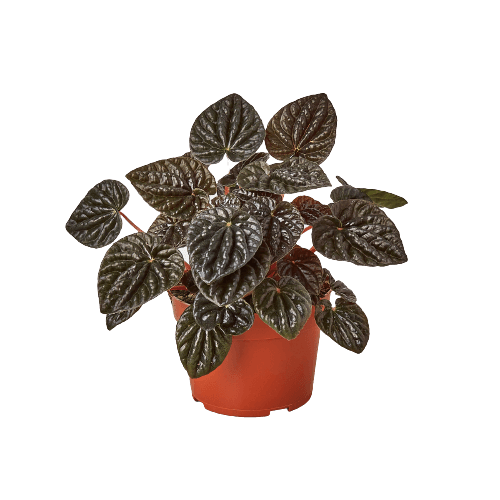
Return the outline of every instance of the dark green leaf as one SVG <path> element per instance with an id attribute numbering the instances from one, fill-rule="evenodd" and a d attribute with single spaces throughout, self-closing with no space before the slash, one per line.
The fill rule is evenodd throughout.
<path id="1" fill-rule="evenodd" d="M 337 180 L 343 185 L 345 186 L 349 185 L 344 179 L 339 176 L 336 176 Z"/>
<path id="2" fill-rule="evenodd" d="M 222 196 L 226 194 L 225 191 L 225 186 L 219 183 L 217 183 L 216 186 L 216 192 L 217 196 Z"/>
<path id="3" fill-rule="evenodd" d="M 254 255 L 262 242 L 262 230 L 258 221 L 243 211 L 224 207 L 216 207 L 201 212 L 193 219 L 187 234 L 187 248 L 192 269 L 202 280 L 209 284 L 231 273 L 244 266 Z"/>
<path id="4" fill-rule="evenodd" d="M 407 201 L 403 198 L 394 194 L 380 190 L 374 189 L 359 188 L 359 190 L 369 197 L 377 206 L 392 209 L 400 207 L 406 205 Z"/>
<path id="5" fill-rule="evenodd" d="M 216 197 L 212 201 L 212 205 L 215 207 L 226 207 L 234 209 L 238 209 L 241 208 L 242 202 L 237 196 L 232 193 Z"/>
<path id="6" fill-rule="evenodd" d="M 319 218 L 325 215 L 330 215 L 331 211 L 329 207 L 317 201 L 311 197 L 307 196 L 299 196 L 292 201 L 292 204 L 298 209 L 306 224 L 311 225 Z"/>
<path id="7" fill-rule="evenodd" d="M 216 183 L 214 177 L 200 161 L 184 156 L 175 158 L 158 161 L 131 171 L 126 176 L 146 202 L 159 211 L 164 213 L 173 218 L 184 220 L 190 220 L 197 212 L 206 208 L 209 204 L 209 195 L 216 194 Z"/>
<path id="8" fill-rule="evenodd" d="M 253 310 L 245 300 L 241 299 L 234 302 L 226 306 L 218 306 L 200 293 L 196 297 L 194 301 L 192 313 L 197 323 L 205 330 L 211 330 L 218 326 L 225 334 L 236 335 L 240 335 L 253 326 L 254 316 Z"/>
<path id="9" fill-rule="evenodd" d="M 278 262 L 277 267 L 279 275 L 283 277 L 288 276 L 296 279 L 302 284 L 311 295 L 318 295 L 323 281 L 323 271 L 321 263 L 318 257 L 312 251 L 299 247 L 295 247 L 289 254 L 284 256 L 282 260 Z"/>
<path id="10" fill-rule="evenodd" d="M 105 254 L 100 267 L 98 277 L 98 292 L 101 312 L 107 314 L 137 308 L 178 283 L 182 277 L 184 269 L 184 260 L 181 253 L 176 249 L 161 243 L 161 238 L 145 233 L 137 233 L 125 237 L 114 243 Z"/>
<path id="11" fill-rule="evenodd" d="M 66 230 L 79 242 L 92 248 L 100 248 L 113 242 L 118 236 L 122 227 L 122 221 L 119 212 L 126 204 L 129 198 L 129 191 L 123 184 L 115 180 L 104 180 L 92 188 L 81 201 L 74 211 L 66 224 Z"/>
<path id="12" fill-rule="evenodd" d="M 198 288 L 194 280 L 192 270 L 190 269 L 186 271 L 185 271 L 183 276 L 181 280 L 181 284 L 185 286 L 191 293 L 197 293 L 199 289 Z"/>
<path id="13" fill-rule="evenodd" d="M 338 296 L 345 300 L 346 302 L 350 302 L 354 303 L 358 300 L 355 295 L 343 282 L 339 281 L 334 281 L 334 283 L 332 279 L 333 284 L 331 286 L 332 291 Z"/>
<path id="14" fill-rule="evenodd" d="M 284 160 L 293 156 L 303 157 L 320 164 L 328 157 L 335 143 L 337 120 L 335 111 L 326 94 L 322 93 L 301 98 L 288 104 L 275 114 L 267 125 L 265 141 L 266 148 L 273 157 L 279 160 Z"/>
<path id="15" fill-rule="evenodd" d="M 369 328 L 368 319 L 360 307 L 356 304 L 345 302 L 341 299 L 337 299 L 335 308 L 333 308 L 329 300 L 324 299 L 319 302 L 315 310 L 315 318 L 319 328 L 341 346 L 356 353 L 361 353 L 366 346 L 369 338 Z"/>
<path id="16" fill-rule="evenodd" d="M 178 248 L 186 246 L 186 234 L 190 224 L 190 222 L 171 218 L 165 214 L 160 214 L 152 224 L 147 233 L 153 234 L 160 237 L 162 242 L 171 246 Z"/>
<path id="17" fill-rule="evenodd" d="M 230 170 L 228 174 L 220 179 L 219 183 L 224 186 L 237 186 L 237 177 L 240 171 L 247 165 L 256 161 L 261 161 L 266 162 L 269 158 L 270 154 L 262 152 L 258 152 L 253 154 L 247 159 L 238 163 L 233 167 Z"/>
<path id="18" fill-rule="evenodd" d="M 312 233 L 312 242 L 317 251 L 326 257 L 331 259 L 351 262 L 357 265 L 368 266 L 384 266 L 405 263 L 407 259 L 399 233 L 396 227 L 383 211 L 370 202 L 363 200 L 343 200 L 330 205 L 334 216 L 325 216 L 317 220 L 313 226 Z"/>
<path id="19" fill-rule="evenodd" d="M 193 276 L 197 285 L 202 293 L 210 300 L 220 306 L 224 306 L 244 297 L 248 293 L 249 293 L 264 279 L 269 269 L 271 262 L 271 255 L 267 245 L 263 243 L 252 259 L 244 266 L 233 273 L 220 279 L 209 285 L 202 280 L 194 273 Z"/>
<path id="20" fill-rule="evenodd" d="M 230 192 L 235 195 L 243 201 L 246 201 L 256 197 L 267 197 L 272 199 L 278 202 L 282 201 L 282 195 L 269 192 L 254 190 L 248 190 L 239 188 Z"/>
<path id="21" fill-rule="evenodd" d="M 312 307 L 310 295 L 301 283 L 294 279 L 289 277 L 284 277 L 277 283 L 274 279 L 267 278 L 254 290 L 253 294 L 254 308 L 261 319 L 283 337 L 288 340 L 296 338 L 308 319 L 311 313 Z"/>
<path id="22" fill-rule="evenodd" d="M 106 314 L 106 326 L 109 331 L 128 320 L 137 312 L 138 312 L 141 307 L 142 306 L 132 309 L 111 314 Z"/>
<path id="23" fill-rule="evenodd" d="M 343 185 L 333 189 L 330 195 L 331 199 L 335 202 L 342 200 L 355 199 L 363 199 L 369 201 L 371 201 L 369 197 L 364 193 L 360 190 L 351 186 L 347 185 Z"/>
<path id="24" fill-rule="evenodd" d="M 202 162 L 209 165 L 220 162 L 226 153 L 231 161 L 238 162 L 249 158 L 260 146 L 264 140 L 265 130 L 262 121 L 254 108 L 238 94 L 231 94 L 213 104 L 197 117 L 192 127 L 189 141 L 191 153 Z"/>
<path id="25" fill-rule="evenodd" d="M 315 295 L 311 295 L 313 305 L 317 305 L 317 303 L 331 291 L 331 284 L 335 281 L 331 275 L 328 269 L 324 268 L 322 272 L 322 283 L 319 294 Z"/>
<path id="26" fill-rule="evenodd" d="M 297 158 L 295 157 L 280 164 L 277 164 L 270 167 L 264 162 L 258 161 L 251 164 L 242 169 L 237 178 L 238 185 L 245 189 L 265 191 L 282 194 L 288 194 L 329 186 L 331 185 L 326 175 L 319 165 L 304 158 Z"/>
<path id="27" fill-rule="evenodd" d="M 232 341 L 232 335 L 226 335 L 218 326 L 211 330 L 205 330 L 201 328 L 195 320 L 192 312 L 193 306 L 189 306 L 180 317 L 176 327 L 176 342 L 181 362 L 191 378 L 199 378 L 213 371 L 222 364 L 230 349 Z"/>

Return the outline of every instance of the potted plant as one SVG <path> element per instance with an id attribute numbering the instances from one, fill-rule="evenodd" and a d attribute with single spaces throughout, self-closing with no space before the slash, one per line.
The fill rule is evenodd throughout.
<path id="1" fill-rule="evenodd" d="M 404 263 L 407 259 L 398 229 L 381 208 L 392 209 L 407 204 L 403 198 L 377 189 L 355 188 L 338 176 L 340 185 L 331 191 L 331 203 L 326 205 L 301 194 L 289 202 L 283 196 L 332 185 L 322 167 L 335 143 L 337 120 L 334 108 L 326 94 L 311 95 L 287 104 L 272 117 L 266 129 L 254 108 L 238 94 L 231 94 L 208 107 L 194 120 L 189 139 L 190 151 L 182 156 L 158 161 L 132 170 L 126 176 L 145 201 L 160 213 L 144 233 L 121 212 L 129 197 L 128 189 L 117 180 L 104 180 L 90 190 L 67 221 L 66 230 L 81 243 L 95 249 L 112 244 L 104 256 L 98 274 L 98 293 L 101 313 L 105 314 L 108 330 L 130 319 L 149 301 L 167 291 L 171 298 L 177 322 L 175 337 L 181 362 L 190 377 L 194 399 L 202 401 L 206 408 L 223 414 L 258 416 L 279 408 L 293 409 L 307 402 L 311 395 L 320 329 L 343 348 L 361 354 L 369 339 L 369 324 L 352 291 L 323 267 L 316 252 L 332 260 L 347 261 L 360 266 L 384 266 Z M 218 183 L 208 168 L 226 157 L 237 163 Z M 124 217 L 138 232 L 117 240 Z M 312 249 L 297 245 L 302 233 L 312 229 Z M 186 247 L 190 263 L 185 262 L 179 248 Z M 256 152 L 265 140 L 266 152 Z M 338 296 L 333 305 L 329 298 L 332 292 Z M 278 163 L 269 164 L 271 155 Z"/>

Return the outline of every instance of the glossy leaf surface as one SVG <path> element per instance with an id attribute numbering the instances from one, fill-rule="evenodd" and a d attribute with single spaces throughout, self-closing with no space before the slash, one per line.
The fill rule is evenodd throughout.
<path id="1" fill-rule="evenodd" d="M 193 125 L 191 130 L 189 142 L 191 153 L 198 159 L 208 165 L 220 162 L 226 153 L 230 161 L 239 162 L 245 160 L 255 153 L 262 143 L 265 136 L 265 131 L 262 121 L 254 108 L 238 94 L 230 94 L 210 106 L 198 116 Z"/>
<path id="2" fill-rule="evenodd" d="M 278 202 L 282 201 L 282 195 L 269 192 L 254 190 L 249 190 L 241 188 L 232 190 L 230 194 L 233 194 L 243 201 L 247 201 L 253 198 L 258 197 L 267 197 L 272 199 Z"/>
<path id="3" fill-rule="evenodd" d="M 66 230 L 79 242 L 92 248 L 98 248 L 111 244 L 118 236 L 122 227 L 122 221 L 119 212 L 129 200 L 129 190 L 121 183 L 114 180 L 104 180 L 93 187 L 79 203 L 66 224 Z"/>
<path id="4" fill-rule="evenodd" d="M 207 284 L 195 274 L 193 274 L 194 279 L 202 294 L 210 300 L 220 306 L 224 306 L 244 297 L 248 293 L 249 293 L 264 279 L 269 269 L 271 262 L 271 255 L 267 246 L 264 242 L 257 252 L 247 264 L 233 273 L 213 282 L 211 285 Z"/>
<path id="5" fill-rule="evenodd" d="M 261 319 L 283 337 L 288 340 L 296 338 L 305 324 L 311 314 L 312 306 L 310 295 L 301 283 L 294 279 L 289 277 L 284 277 L 277 283 L 274 279 L 267 278 L 254 290 L 253 295 L 254 308 Z"/>
<path id="6" fill-rule="evenodd" d="M 323 271 L 321 263 L 318 257 L 312 251 L 299 247 L 295 247 L 289 254 L 285 255 L 283 259 L 278 262 L 277 267 L 278 272 L 281 277 L 289 276 L 299 281 L 311 295 L 318 295 L 323 281 Z"/>
<path id="7" fill-rule="evenodd" d="M 240 162 L 230 169 L 229 173 L 220 179 L 219 183 L 224 186 L 233 186 L 237 185 L 237 177 L 240 171 L 247 165 L 256 161 L 261 161 L 266 162 L 269 158 L 269 153 L 261 152 L 257 152 L 252 155 L 247 159 Z"/>
<path id="8" fill-rule="evenodd" d="M 226 335 L 218 326 L 211 330 L 204 330 L 195 320 L 192 311 L 194 306 L 189 306 L 180 317 L 176 327 L 176 339 L 177 347 L 181 362 L 191 378 L 198 378 L 207 374 L 215 370 L 224 360 L 230 349 L 232 341 L 232 335 Z"/>
<path id="9" fill-rule="evenodd" d="M 265 141 L 266 148 L 273 157 L 279 160 L 285 160 L 293 156 L 303 157 L 320 164 L 328 157 L 335 143 L 337 120 L 335 109 L 325 93 L 300 98 L 286 105 L 277 112 L 267 125 Z"/>
<path id="10" fill-rule="evenodd" d="M 196 297 L 193 304 L 193 315 L 196 321 L 203 329 L 208 330 L 212 329 L 218 326 L 225 334 L 234 335 L 240 335 L 253 326 L 254 314 L 253 310 L 245 300 L 241 299 L 234 302 L 226 306 L 219 306 L 207 299 L 204 295 L 200 293 Z"/>
<path id="11" fill-rule="evenodd" d="M 330 205 L 334 216 L 325 216 L 317 220 L 313 226 L 312 235 L 313 244 L 317 251 L 326 257 L 331 259 L 351 262 L 357 265 L 368 266 L 384 266 L 405 263 L 407 259 L 399 233 L 396 227 L 383 211 L 370 202 L 363 200 L 343 200 Z"/>
<path id="12" fill-rule="evenodd" d="M 224 207 L 216 207 L 202 212 L 194 218 L 188 230 L 187 237 L 187 247 L 193 271 L 204 281 L 209 284 L 231 273 L 244 266 L 254 255 L 262 242 L 262 230 L 258 221 L 243 211 Z"/>
<path id="13" fill-rule="evenodd" d="M 129 319 L 138 312 L 141 307 L 142 306 L 132 309 L 111 314 L 106 314 L 106 326 L 109 331 L 128 320 Z"/>
<path id="14" fill-rule="evenodd" d="M 239 209 L 242 205 L 242 201 L 237 196 L 232 193 L 226 195 L 222 195 L 212 199 L 212 205 L 215 207 L 226 207 L 234 209 Z"/>
<path id="15" fill-rule="evenodd" d="M 186 246 L 186 234 L 190 224 L 190 221 L 185 221 L 171 218 L 165 214 L 159 214 L 148 230 L 148 233 L 155 235 L 161 238 L 162 243 L 168 244 L 176 248 L 180 248 Z"/>
<path id="16" fill-rule="evenodd" d="M 331 199 L 335 202 L 343 200 L 354 199 L 363 199 L 369 201 L 371 201 L 369 197 L 364 193 L 360 190 L 349 185 L 343 185 L 333 189 L 330 195 Z"/>
<path id="17" fill-rule="evenodd" d="M 255 162 L 242 169 L 237 178 L 237 183 L 243 188 L 253 190 L 267 191 L 280 194 L 288 194 L 329 186 L 331 185 L 326 175 L 318 164 L 303 158 L 293 158 L 280 164 L 277 164 L 270 167 L 264 162 Z"/>
<path id="18" fill-rule="evenodd" d="M 161 243 L 161 238 L 145 233 L 137 233 L 125 237 L 114 243 L 105 254 L 98 273 L 98 293 L 101 313 L 107 314 L 137 308 L 180 282 L 184 271 L 184 260 L 181 253 L 176 249 Z"/>
<path id="19" fill-rule="evenodd" d="M 273 256 L 273 261 L 279 260 L 293 248 L 300 237 L 302 233 L 304 226 L 303 220 L 298 210 L 290 202 L 280 201 L 277 205 L 275 201 L 265 197 L 258 197 L 248 200 L 241 209 L 257 219 L 262 226 L 263 239 L 267 244 Z"/>
<path id="20" fill-rule="evenodd" d="M 307 196 L 299 196 L 292 201 L 292 203 L 299 211 L 304 220 L 307 225 L 311 225 L 319 218 L 325 215 L 330 215 L 331 211 L 329 207 L 317 201 L 311 197 Z"/>
<path id="21" fill-rule="evenodd" d="M 195 159 L 183 156 L 165 160 L 161 160 L 138 168 L 130 172 L 126 176 L 146 202 L 157 210 L 175 219 L 190 220 L 197 212 L 209 206 L 209 196 L 216 193 L 216 180 L 203 163 Z"/>
<path id="22" fill-rule="evenodd" d="M 369 339 L 369 328 L 368 319 L 360 307 L 356 304 L 346 302 L 341 299 L 337 299 L 335 308 L 333 308 L 329 300 L 324 299 L 319 302 L 315 309 L 315 316 L 316 322 L 321 330 L 327 335 L 344 348 L 357 353 L 361 353 L 366 346 Z"/>
<path id="23" fill-rule="evenodd" d="M 407 201 L 403 198 L 397 195 L 387 192 L 375 189 L 359 188 L 359 192 L 360 191 L 369 197 L 377 206 L 391 209 L 398 208 L 407 204 Z"/>
<path id="24" fill-rule="evenodd" d="M 353 291 L 346 286 L 342 281 L 334 281 L 334 283 L 332 279 L 333 284 L 331 284 L 331 290 L 338 296 L 348 302 L 356 303 L 357 299 Z"/>

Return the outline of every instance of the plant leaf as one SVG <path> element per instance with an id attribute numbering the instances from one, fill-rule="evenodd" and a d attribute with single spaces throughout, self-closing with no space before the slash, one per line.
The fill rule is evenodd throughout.
<path id="1" fill-rule="evenodd" d="M 247 159 L 240 162 L 230 169 L 229 173 L 223 177 L 218 181 L 221 185 L 226 186 L 237 186 L 237 176 L 242 169 L 247 165 L 256 161 L 261 161 L 266 162 L 269 158 L 269 153 L 261 152 L 257 152 L 252 155 Z"/>
<path id="2" fill-rule="evenodd" d="M 159 214 L 148 230 L 148 233 L 155 235 L 161 238 L 162 243 L 167 244 L 176 248 L 180 248 L 186 246 L 186 234 L 190 224 L 190 222 L 176 219 L 174 219 L 165 214 Z"/>
<path id="3" fill-rule="evenodd" d="M 233 273 L 215 281 L 210 285 L 206 283 L 193 272 L 194 279 L 202 294 L 217 305 L 224 306 L 242 298 L 253 290 L 265 277 L 269 269 L 271 262 L 271 254 L 265 242 L 262 244 L 259 249 L 250 261 L 244 266 Z"/>
<path id="4" fill-rule="evenodd" d="M 325 215 L 330 215 L 331 211 L 329 207 L 317 201 L 311 197 L 307 196 L 299 196 L 292 201 L 292 203 L 299 211 L 304 220 L 307 225 L 311 225 L 319 218 Z"/>
<path id="5" fill-rule="evenodd" d="M 193 293 L 197 293 L 199 290 L 194 280 L 192 270 L 190 269 L 186 271 L 185 271 L 183 276 L 181 280 L 181 284 L 185 286 L 187 288 L 189 292 Z"/>
<path id="6" fill-rule="evenodd" d="M 226 207 L 234 209 L 239 209 L 242 205 L 242 201 L 237 196 L 232 193 L 231 194 L 219 196 L 212 199 L 212 205 L 215 207 Z"/>
<path id="7" fill-rule="evenodd" d="M 131 318 L 142 306 L 138 306 L 140 307 L 106 315 L 106 326 L 109 331 Z"/>
<path id="8" fill-rule="evenodd" d="M 253 198 L 258 197 L 267 197 L 272 199 L 278 202 L 282 201 L 282 195 L 269 192 L 254 190 L 248 190 L 239 188 L 232 191 L 231 190 L 231 194 L 233 194 L 243 201 L 247 201 Z"/>
<path id="9" fill-rule="evenodd" d="M 293 248 L 300 237 L 302 233 L 304 226 L 303 220 L 298 210 L 290 202 L 280 201 L 277 205 L 275 201 L 265 197 L 258 197 L 250 199 L 243 205 L 242 210 L 255 217 L 262 226 L 263 239 L 267 244 L 273 256 L 273 261 L 279 260 Z"/>
<path id="10" fill-rule="evenodd" d="M 273 157 L 279 160 L 284 160 L 293 156 L 303 157 L 320 164 L 328 157 L 335 143 L 337 120 L 335 109 L 326 94 L 322 93 L 301 98 L 286 105 L 277 112 L 269 122 L 267 126 L 265 140 L 266 148 Z"/>
<path id="11" fill-rule="evenodd" d="M 234 335 L 239 335 L 250 329 L 253 324 L 254 318 L 254 313 L 252 308 L 245 300 L 240 299 L 226 306 L 219 306 L 208 299 L 202 294 L 198 294 L 195 299 L 193 305 L 193 315 L 197 323 L 205 330 L 211 330 L 218 326 L 225 334 Z"/>
<path id="12" fill-rule="evenodd" d="M 210 373 L 222 364 L 230 349 L 232 341 L 232 335 L 226 335 L 218 326 L 211 330 L 205 330 L 200 327 L 193 317 L 193 306 L 188 306 L 180 317 L 176 327 L 176 339 L 177 347 L 181 362 L 191 378 L 198 378 Z"/>
<path id="13" fill-rule="evenodd" d="M 297 337 L 303 327 L 311 314 L 312 307 L 310 295 L 301 283 L 290 277 L 284 277 L 277 283 L 274 279 L 267 278 L 254 290 L 253 295 L 254 308 L 260 318 L 280 335 L 286 339 L 291 340 Z"/>
<path id="14" fill-rule="evenodd" d="M 231 273 L 244 266 L 254 255 L 262 242 L 262 230 L 258 221 L 243 211 L 224 207 L 215 207 L 199 213 L 192 221 L 187 233 L 187 248 L 192 269 L 202 280 L 209 284 Z"/>
<path id="15" fill-rule="evenodd" d="M 344 186 L 339 186 L 333 189 L 330 195 L 331 199 L 335 202 L 343 200 L 354 199 L 363 199 L 369 201 L 371 201 L 369 197 L 364 193 L 360 190 L 349 185 L 342 185 Z"/>
<path id="16" fill-rule="evenodd" d="M 370 202 L 363 200 L 343 200 L 330 205 L 334 216 L 325 216 L 317 220 L 313 226 L 312 233 L 312 241 L 316 250 L 326 257 L 331 259 L 351 262 L 357 265 L 368 266 L 384 266 L 405 263 L 407 259 L 399 233 L 396 227 L 383 211 Z"/>
<path id="17" fill-rule="evenodd" d="M 114 243 L 107 251 L 102 261 L 98 275 L 98 293 L 101 313 L 109 314 L 139 307 L 178 283 L 182 277 L 184 269 L 184 260 L 180 251 L 162 243 L 160 238 L 146 233 L 137 233 L 125 237 Z"/>
<path id="18" fill-rule="evenodd" d="M 359 190 L 369 197 L 370 200 L 374 202 L 377 206 L 391 209 L 398 208 L 407 204 L 408 202 L 403 198 L 397 195 L 387 192 L 375 189 L 358 188 Z"/>
<path id="19" fill-rule="evenodd" d="M 104 180 L 93 187 L 80 202 L 66 223 L 66 230 L 79 242 L 92 248 L 98 248 L 109 245 L 118 237 L 122 227 L 122 221 L 119 212 L 129 200 L 129 191 L 123 184 L 115 180 Z"/>
<path id="20" fill-rule="evenodd" d="M 366 346 L 369 339 L 369 328 L 368 319 L 360 307 L 356 304 L 345 302 L 338 298 L 334 309 L 329 300 L 323 299 L 318 304 L 315 309 L 315 319 L 317 324 L 322 331 L 340 345 L 345 348 L 356 353 L 361 353 Z"/>
<path id="21" fill-rule="evenodd" d="M 262 121 L 254 108 L 238 94 L 230 94 L 207 108 L 204 112 L 199 115 L 192 126 L 189 141 L 191 153 L 202 162 L 209 165 L 220 162 L 226 153 L 230 161 L 239 162 L 248 158 L 257 151 L 264 139 L 265 131 Z"/>
<path id="22" fill-rule="evenodd" d="M 270 167 L 264 162 L 255 162 L 243 168 L 237 178 L 238 185 L 245 189 L 267 191 L 282 194 L 288 194 L 329 186 L 331 185 L 326 175 L 319 165 L 304 158 L 298 158 L 294 157 L 280 164 L 273 165 Z"/>
<path id="23" fill-rule="evenodd" d="M 302 284 L 311 295 L 318 295 L 323 281 L 323 271 L 321 263 L 318 257 L 312 251 L 296 246 L 291 252 L 278 262 L 277 267 L 278 272 L 281 277 L 288 276 L 294 278 Z"/>
<path id="24" fill-rule="evenodd" d="M 216 184 L 215 179 L 204 164 L 196 159 L 182 156 L 165 160 L 161 160 L 138 168 L 130 172 L 126 176 L 146 202 L 155 209 L 175 219 L 190 220 L 197 212 L 206 208 L 209 204 L 209 195 L 216 194 Z"/>
<path id="25" fill-rule="evenodd" d="M 332 285 L 331 284 L 331 289 L 335 294 L 343 299 L 347 302 L 356 303 L 357 299 L 353 291 L 350 289 L 341 281 L 334 281 Z"/>

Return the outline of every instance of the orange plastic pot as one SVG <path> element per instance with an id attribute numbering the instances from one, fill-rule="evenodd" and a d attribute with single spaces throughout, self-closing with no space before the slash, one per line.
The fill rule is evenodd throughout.
<path id="1" fill-rule="evenodd" d="M 221 365 L 208 375 L 195 379 L 190 379 L 193 398 L 203 403 L 207 410 L 226 415 L 248 417 L 268 416 L 271 411 L 286 408 L 290 411 L 297 409 L 306 403 L 312 395 L 314 377 L 320 332 L 315 321 L 313 312 L 296 339 L 289 341 L 279 335 L 256 315 L 252 328 L 243 334 L 233 337 L 230 351 Z M 171 295 L 174 316 L 177 321 L 188 305 Z"/>

